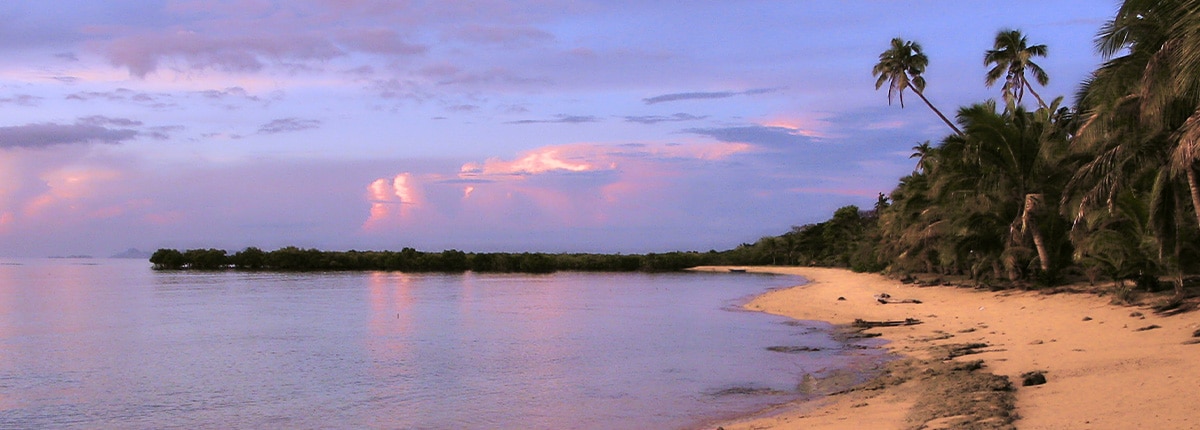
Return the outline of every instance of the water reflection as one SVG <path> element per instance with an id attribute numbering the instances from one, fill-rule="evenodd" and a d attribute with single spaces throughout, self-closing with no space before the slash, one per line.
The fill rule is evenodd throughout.
<path id="1" fill-rule="evenodd" d="M 765 346 L 798 343 L 836 350 L 838 345 L 822 333 L 779 324 L 780 319 L 759 314 L 722 311 L 733 299 L 788 282 L 784 279 L 711 275 L 615 275 L 563 274 L 532 276 L 478 274 L 155 272 L 140 264 L 104 261 L 92 266 L 74 266 L 57 260 L 0 269 L 0 428 L 86 427 L 157 428 L 581 428 L 671 428 L 694 424 L 697 417 L 761 406 L 765 400 L 745 397 L 713 397 L 710 393 L 733 386 L 792 388 L 804 372 L 841 366 L 850 359 L 836 352 L 801 357 L 765 352 Z"/>

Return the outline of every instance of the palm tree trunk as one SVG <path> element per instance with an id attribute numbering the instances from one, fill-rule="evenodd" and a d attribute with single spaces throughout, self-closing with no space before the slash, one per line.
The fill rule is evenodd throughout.
<path id="1" fill-rule="evenodd" d="M 965 134 L 959 129 L 932 104 L 923 94 L 923 92 L 913 88 L 913 92 L 917 94 L 937 116 L 957 134 L 957 135 L 962 136 Z"/>
<path id="2" fill-rule="evenodd" d="M 1200 226 L 1200 180 L 1194 167 L 1189 167 L 1187 170 L 1187 178 L 1194 211 L 1197 218 L 1197 225 Z"/>
<path id="3" fill-rule="evenodd" d="M 1033 239 L 1038 255 L 1042 271 L 1048 274 L 1050 269 L 1050 259 L 1045 240 L 1044 235 L 1038 227 L 1035 216 L 1041 207 L 1042 194 L 1026 194 L 1024 209 L 1022 216 L 1022 228 L 1029 231 Z"/>
<path id="4" fill-rule="evenodd" d="M 1039 104 L 1040 108 L 1047 108 L 1048 106 L 1040 96 L 1033 88 L 1031 84 L 1026 80 L 1024 83 L 1029 92 L 1035 97 Z"/>

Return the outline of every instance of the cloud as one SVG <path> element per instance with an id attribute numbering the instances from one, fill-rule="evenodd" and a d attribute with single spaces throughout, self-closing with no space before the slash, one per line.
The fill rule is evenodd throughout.
<path id="1" fill-rule="evenodd" d="M 200 91 L 199 94 L 206 98 L 220 100 L 232 97 L 235 98 L 241 98 L 253 101 L 258 101 L 259 97 L 252 95 L 243 88 L 241 87 L 229 87 L 222 90 L 208 90 Z"/>
<path id="2" fill-rule="evenodd" d="M 661 95 L 643 99 L 644 104 L 652 104 L 684 100 L 709 99 L 715 99 L 732 97 L 740 93 L 725 91 L 723 92 L 698 92 L 676 93 Z"/>
<path id="3" fill-rule="evenodd" d="M 780 126 L 750 125 L 718 128 L 693 128 L 684 130 L 684 132 L 711 137 L 722 142 L 735 142 L 752 144 L 758 146 L 785 149 L 793 149 L 807 145 L 817 141 L 813 138 L 805 135 L 803 131 L 799 129 Z"/>
<path id="4" fill-rule="evenodd" d="M 393 30 L 385 28 L 370 28 L 366 29 L 357 29 L 346 31 L 338 38 L 341 45 L 351 50 L 377 54 L 408 55 L 420 54 L 428 51 L 428 47 L 421 45 L 408 43 L 397 33 Z"/>
<path id="5" fill-rule="evenodd" d="M 123 127 L 134 127 L 143 125 L 143 122 L 135 120 L 123 118 L 115 118 L 98 115 L 93 116 L 83 117 L 77 120 L 77 124 L 82 124 L 100 126 L 104 126 L 109 125 Z"/>
<path id="6" fill-rule="evenodd" d="M 476 44 L 494 44 L 514 46 L 522 46 L 555 40 L 553 34 L 531 27 L 505 27 L 489 25 L 469 24 L 457 28 L 449 34 L 454 38 Z"/>
<path id="7" fill-rule="evenodd" d="M 272 134 L 301 131 L 319 128 L 322 123 L 320 120 L 290 117 L 274 120 L 261 126 L 258 131 L 259 134 Z"/>
<path id="8" fill-rule="evenodd" d="M 598 117 L 587 115 L 589 116 L 573 115 L 560 115 L 555 115 L 555 119 L 535 120 L 520 120 L 507 122 L 507 124 L 544 124 L 548 123 L 567 124 L 573 124 L 597 122 L 600 121 Z"/>
<path id="9" fill-rule="evenodd" d="M 277 27 L 251 20 L 241 22 L 249 29 L 241 34 L 230 33 L 224 29 L 213 29 L 209 31 L 200 31 L 175 28 L 118 37 L 107 44 L 102 51 L 113 65 L 126 68 L 135 77 L 143 78 L 159 69 L 161 61 L 174 59 L 181 60 L 186 70 L 217 70 L 229 72 L 257 72 L 265 67 L 264 61 L 284 62 L 289 60 L 306 61 L 326 61 L 346 53 L 325 37 L 298 31 L 277 32 Z"/>
<path id="10" fill-rule="evenodd" d="M 665 122 L 675 122 L 701 120 L 709 117 L 707 116 L 698 116 L 685 113 L 677 113 L 669 116 L 660 115 L 640 116 L 625 116 L 624 118 L 626 122 L 631 122 L 650 125 Z"/>
<path id="11" fill-rule="evenodd" d="M 505 161 L 498 159 L 490 159 L 482 164 L 476 163 L 465 163 L 460 170 L 460 176 L 467 177 L 489 175 L 530 175 L 556 171 L 581 172 L 597 170 L 597 165 L 582 160 L 566 148 L 545 148 L 541 150 L 532 151 L 513 161 Z"/>
<path id="12" fill-rule="evenodd" d="M 152 93 L 137 91 L 126 88 L 119 88 L 109 91 L 84 91 L 68 94 L 64 99 L 85 102 L 97 100 L 115 102 L 130 102 L 154 108 L 163 108 L 175 106 L 175 103 L 171 100 L 173 96 L 169 94 Z"/>
<path id="13" fill-rule="evenodd" d="M 37 106 L 43 98 L 43 97 L 26 94 L 18 94 L 10 97 L 0 97 L 0 104 L 12 104 L 30 107 Z"/>
<path id="14" fill-rule="evenodd" d="M 61 145 L 66 145 L 96 143 L 115 144 L 130 140 L 138 136 L 140 132 L 130 129 L 116 129 L 82 122 L 75 124 L 40 123 L 18 126 L 0 127 L 0 148 L 40 148 Z"/>
<path id="15" fill-rule="evenodd" d="M 511 159 L 491 158 L 481 162 L 466 162 L 454 173 L 426 173 L 421 175 L 405 172 L 391 178 L 382 176 L 366 186 L 370 211 L 363 228 L 374 232 L 397 231 L 404 226 L 442 226 L 462 222 L 478 227 L 480 222 L 490 225 L 504 222 L 556 225 L 611 225 L 639 207 L 650 206 L 655 199 L 646 195 L 686 184 L 673 182 L 673 178 L 706 174 L 701 166 L 721 163 L 731 155 L 749 150 L 749 144 L 705 143 L 684 144 L 664 143 L 614 144 L 579 143 L 542 147 L 519 154 Z M 455 220 L 454 216 L 468 218 Z"/>
<path id="16" fill-rule="evenodd" d="M 739 92 L 731 91 L 709 92 L 694 92 L 674 93 L 655 96 L 643 99 L 644 104 L 653 104 L 685 100 L 692 100 L 715 99 L 727 98 L 742 95 L 753 95 L 771 93 L 779 90 L 782 88 L 759 88 Z"/>
<path id="17" fill-rule="evenodd" d="M 178 125 L 172 126 L 161 126 L 149 127 L 145 133 L 146 136 L 157 140 L 169 140 L 172 133 L 183 131 L 186 127 Z"/>

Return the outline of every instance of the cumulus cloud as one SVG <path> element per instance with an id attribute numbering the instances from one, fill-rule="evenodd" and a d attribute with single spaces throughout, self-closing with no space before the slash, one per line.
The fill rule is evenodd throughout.
<path id="1" fill-rule="evenodd" d="M 532 151 L 513 161 L 505 161 L 498 159 L 491 159 L 481 164 L 472 162 L 464 164 L 460 172 L 461 176 L 489 175 L 529 175 L 556 171 L 583 172 L 597 169 L 596 165 L 580 159 L 565 148 L 546 148 L 541 150 Z"/>
<path id="2" fill-rule="evenodd" d="M 133 139 L 139 135 L 138 131 L 131 129 L 110 128 L 99 125 L 82 122 L 75 124 L 38 123 L 19 126 L 0 127 L 0 148 L 39 148 L 62 145 L 97 143 L 116 144 Z"/>
<path id="3" fill-rule="evenodd" d="M 259 134 L 272 134 L 301 131 L 318 128 L 323 124 L 320 120 L 290 117 L 273 120 L 261 126 L 258 131 Z"/>
<path id="4" fill-rule="evenodd" d="M 671 143 L 607 144 L 581 143 L 542 147 L 519 154 L 511 159 L 491 158 L 481 162 L 466 162 L 454 173 L 428 173 L 417 175 L 406 172 L 393 177 L 379 178 L 367 185 L 367 200 L 371 207 L 363 229 L 377 232 L 387 230 L 387 226 L 447 223 L 445 217 L 452 213 L 467 217 L 490 217 L 495 213 L 518 214 L 521 223 L 542 221 L 553 224 L 605 224 L 615 220 L 613 215 L 648 203 L 645 199 L 649 189 L 659 189 L 672 183 L 668 178 L 678 178 L 685 169 L 689 175 L 703 175 L 703 170 L 685 167 L 690 164 L 718 163 L 731 155 L 749 150 L 751 145 L 740 143 L 700 143 L 684 145 Z M 500 222 L 491 218 L 486 222 Z"/>

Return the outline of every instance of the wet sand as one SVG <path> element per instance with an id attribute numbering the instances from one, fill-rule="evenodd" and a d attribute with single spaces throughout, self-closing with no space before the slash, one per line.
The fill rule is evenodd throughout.
<path id="1" fill-rule="evenodd" d="M 890 342 L 885 347 L 903 358 L 889 364 L 879 378 L 855 389 L 811 402 L 791 404 L 732 422 L 720 424 L 724 429 L 921 429 L 957 428 L 1084 429 L 1200 429 L 1200 411 L 1194 407 L 1200 396 L 1200 318 L 1200 311 L 1161 316 L 1148 307 L 1111 305 L 1110 298 L 1088 293 L 1050 293 L 1035 291 L 990 291 L 950 286 L 921 287 L 873 274 L 862 274 L 840 269 L 781 267 L 747 267 L 748 272 L 800 275 L 810 280 L 810 284 L 769 292 L 750 301 L 745 308 L 806 320 L 819 320 L 849 327 L 858 319 L 874 322 L 902 322 L 910 319 L 920 323 L 866 329 Z M 1045 384 L 1024 386 L 1023 374 L 1042 372 Z M 708 267 L 696 270 L 726 271 L 730 268 Z M 887 294 L 887 304 L 880 303 L 879 294 Z"/>

